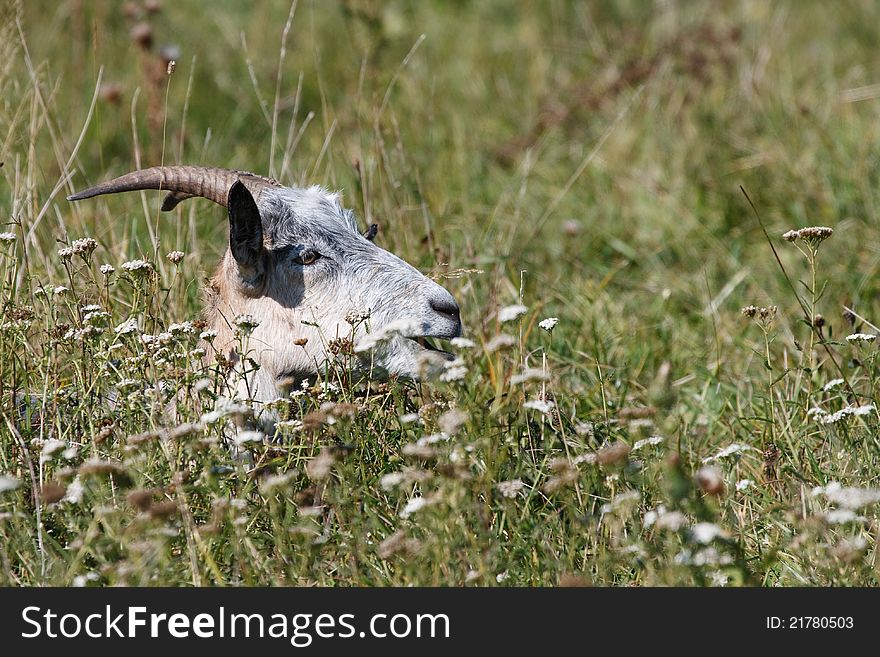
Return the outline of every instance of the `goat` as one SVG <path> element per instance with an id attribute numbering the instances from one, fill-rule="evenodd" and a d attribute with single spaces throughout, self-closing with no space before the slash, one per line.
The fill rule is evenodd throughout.
<path id="1" fill-rule="evenodd" d="M 248 339 L 251 357 L 260 367 L 236 384 L 238 394 L 263 403 L 286 395 L 291 386 L 321 371 L 329 358 L 328 343 L 338 337 L 357 338 L 382 337 L 371 342 L 379 348 L 359 354 L 357 362 L 370 373 L 419 379 L 426 360 L 451 360 L 452 355 L 435 347 L 429 339 L 451 340 L 462 334 L 460 310 L 452 294 L 401 259 L 373 243 L 375 225 L 362 236 L 353 213 L 343 208 L 337 195 L 317 186 L 305 188 L 285 187 L 272 179 L 241 171 L 191 166 L 163 166 L 134 171 L 67 197 L 71 202 L 106 194 L 150 189 L 167 191 L 161 210 L 168 211 L 187 198 L 202 197 L 226 207 L 229 221 L 229 245 L 208 284 L 203 319 L 215 334 L 210 358 L 222 357 L 235 364 L 240 360 L 234 322 L 239 317 L 252 316 L 258 324 Z"/>

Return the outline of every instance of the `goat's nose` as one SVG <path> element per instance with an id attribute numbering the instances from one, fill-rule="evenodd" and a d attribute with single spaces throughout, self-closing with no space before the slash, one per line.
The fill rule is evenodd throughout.
<path id="1" fill-rule="evenodd" d="M 456 302 L 450 298 L 433 298 L 429 303 L 431 308 L 438 313 L 447 317 L 460 324 L 460 309 Z"/>

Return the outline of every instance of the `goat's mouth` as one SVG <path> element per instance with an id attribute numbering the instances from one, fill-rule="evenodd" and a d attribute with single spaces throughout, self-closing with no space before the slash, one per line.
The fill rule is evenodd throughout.
<path id="1" fill-rule="evenodd" d="M 413 336 L 405 338 L 415 343 L 424 351 L 437 353 L 438 355 L 442 356 L 448 360 L 454 359 L 454 354 L 439 348 L 431 342 L 431 337 L 427 336 Z M 439 339 L 435 337 L 434 339 Z"/>

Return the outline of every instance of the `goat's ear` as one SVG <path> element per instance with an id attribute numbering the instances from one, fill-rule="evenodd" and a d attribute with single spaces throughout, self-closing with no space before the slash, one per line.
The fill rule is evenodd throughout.
<path id="1" fill-rule="evenodd" d="M 263 244 L 263 229 L 258 207 L 251 193 L 240 180 L 233 184 L 228 193 L 227 205 L 230 224 L 230 246 L 233 257 L 242 269 L 245 276 L 251 276 L 259 273 Z"/>

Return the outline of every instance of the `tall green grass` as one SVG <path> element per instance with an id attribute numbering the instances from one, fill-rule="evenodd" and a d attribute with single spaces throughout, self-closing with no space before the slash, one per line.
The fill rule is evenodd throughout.
<path id="1" fill-rule="evenodd" d="M 845 336 L 877 332 L 878 254 L 878 9 L 870 3 L 781 3 L 381 2 L 215 3 L 9 2 L 0 11 L 0 233 L 0 393 L 0 582 L 6 585 L 262 585 L 877 584 L 878 439 L 876 339 Z M 107 177 L 164 161 L 248 169 L 294 183 L 338 188 L 364 224 L 380 223 L 379 243 L 435 277 L 458 298 L 471 347 L 459 348 L 462 366 L 448 381 L 350 384 L 341 365 L 277 404 L 281 422 L 276 442 L 255 446 L 252 470 L 223 445 L 224 419 L 214 412 L 226 375 L 221 366 L 203 364 L 198 350 L 200 287 L 228 241 L 223 211 L 199 200 L 162 215 L 159 194 L 124 195 L 73 206 L 63 196 Z M 816 225 L 835 230 L 814 252 L 805 240 L 784 241 L 785 231 Z M 526 313 L 502 323 L 498 310 L 521 303 Z M 150 266 L 128 271 L 122 265 L 138 259 Z"/>

